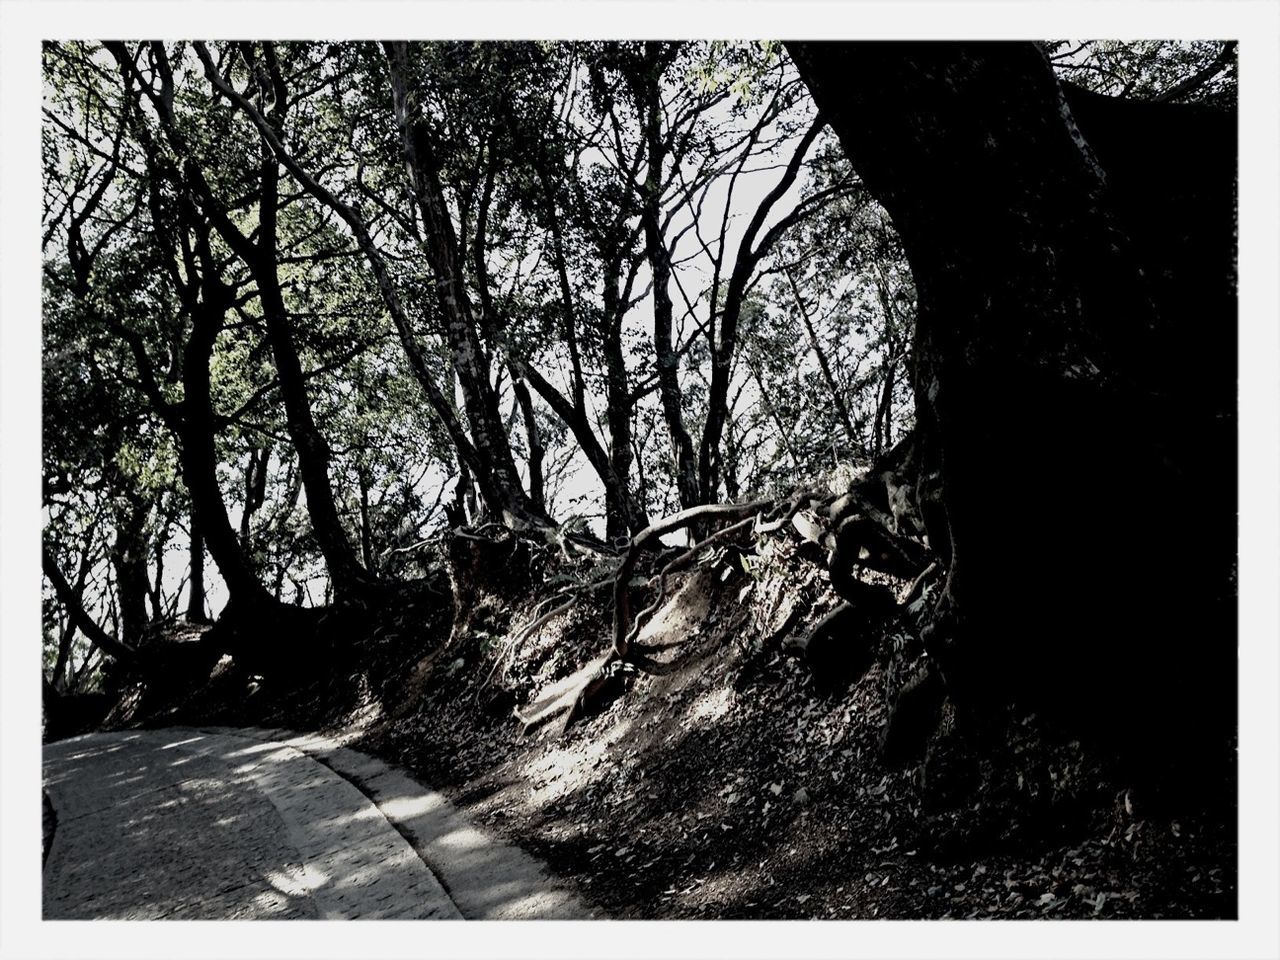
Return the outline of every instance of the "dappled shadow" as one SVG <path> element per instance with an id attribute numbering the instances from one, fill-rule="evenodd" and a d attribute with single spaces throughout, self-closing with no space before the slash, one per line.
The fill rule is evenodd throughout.
<path id="1" fill-rule="evenodd" d="M 295 888 L 279 889 L 271 878 L 292 876 L 303 869 L 296 851 L 288 844 L 283 823 L 270 803 L 223 776 L 224 765 L 199 754 L 174 755 L 181 749 L 178 742 L 149 743 L 141 733 L 90 736 L 70 750 L 46 749 L 46 785 L 59 812 L 58 829 L 45 875 L 44 910 L 45 919 L 274 918 L 317 916 L 309 892 Z"/>
<path id="2" fill-rule="evenodd" d="M 256 744 L 223 737 L 154 731 L 96 735 L 46 748 L 45 785 L 58 811 L 58 825 L 44 878 L 46 919 L 290 919 L 336 917 L 392 918 L 451 915 L 451 904 L 412 850 L 357 789 L 305 755 L 276 744 Z"/>

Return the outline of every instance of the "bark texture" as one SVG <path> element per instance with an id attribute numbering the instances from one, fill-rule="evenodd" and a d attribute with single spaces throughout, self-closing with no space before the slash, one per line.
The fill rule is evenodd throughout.
<path id="1" fill-rule="evenodd" d="M 1013 700 L 1056 712 L 1120 742 L 1167 746 L 1165 760 L 1189 747 L 1221 748 L 1234 728 L 1235 355 L 1234 186 L 1236 147 L 1234 116 L 1199 107 L 1136 102 L 1097 96 L 1059 83 L 1034 44 L 882 44 L 792 43 L 787 46 L 860 176 L 890 214 L 905 246 L 920 298 L 913 371 L 923 473 L 940 476 L 925 514 L 931 538 L 951 543 L 947 579 L 925 640 L 956 703 L 971 711 Z"/>

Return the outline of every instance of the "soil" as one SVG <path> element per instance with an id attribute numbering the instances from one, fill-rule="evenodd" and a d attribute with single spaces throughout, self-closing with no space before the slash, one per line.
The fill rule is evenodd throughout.
<path id="1" fill-rule="evenodd" d="M 664 674 L 623 673 L 604 707 L 562 731 L 555 720 L 526 735 L 513 713 L 608 649 L 612 611 L 608 589 L 582 592 L 577 603 L 527 638 L 520 629 L 560 602 L 565 585 L 598 580 L 608 560 L 519 540 L 455 542 L 440 561 L 463 608 L 450 622 L 438 591 L 378 614 L 365 636 L 351 642 L 350 665 L 304 682 L 250 676 L 225 657 L 200 691 L 144 716 L 117 710 L 114 723 L 231 722 L 360 733 L 352 745 L 399 765 L 451 797 L 467 814 L 543 859 L 605 915 L 622 918 L 868 919 L 873 918 L 1228 918 L 1237 915 L 1234 780 L 1181 805 L 1132 782 L 1112 763 L 1104 744 L 1082 744 L 1036 716 L 1007 715 L 998 735 L 968 731 L 947 705 L 923 756 L 891 768 L 881 756 L 882 733 L 895 695 L 924 664 L 910 611 L 850 632 L 840 657 L 808 660 L 796 641 L 837 605 L 820 551 L 786 530 L 712 551 L 668 585 L 668 599 L 642 631 L 639 641 L 664 652 Z M 870 573 L 867 580 L 902 592 L 905 582 Z M 637 610 L 653 595 L 637 587 Z M 674 554 L 649 559 L 650 571 Z"/>

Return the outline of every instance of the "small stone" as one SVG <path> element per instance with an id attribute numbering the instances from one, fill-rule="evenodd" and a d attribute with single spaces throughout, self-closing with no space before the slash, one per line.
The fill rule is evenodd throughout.
<path id="1" fill-rule="evenodd" d="M 808 791 L 803 787 L 801 787 L 795 791 L 792 798 L 793 802 L 799 805 L 804 805 L 809 803 L 810 799 Z"/>

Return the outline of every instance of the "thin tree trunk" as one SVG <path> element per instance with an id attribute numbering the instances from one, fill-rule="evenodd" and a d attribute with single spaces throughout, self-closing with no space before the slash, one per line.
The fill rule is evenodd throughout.
<path id="1" fill-rule="evenodd" d="M 796 147 L 780 180 L 761 201 L 745 229 L 729 279 L 716 335 L 711 344 L 711 376 L 709 385 L 707 414 L 699 449 L 698 467 L 702 502 L 714 502 L 718 490 L 720 467 L 720 442 L 729 414 L 728 400 L 734 355 L 738 340 L 738 326 L 751 277 L 760 260 L 778 240 L 786 226 L 796 221 L 801 208 L 797 208 L 772 227 L 756 242 L 768 216 L 776 203 L 795 183 L 807 153 L 826 123 L 820 116 L 813 120 Z"/>
<path id="2" fill-rule="evenodd" d="M 150 588 L 150 582 L 147 559 L 146 523 L 149 515 L 149 504 L 135 491 L 129 490 L 122 499 L 122 507 L 116 517 L 116 535 L 111 554 L 111 562 L 115 569 L 121 621 L 121 641 L 128 646 L 138 647 L 147 625 L 147 598 Z"/>
<path id="3" fill-rule="evenodd" d="M 610 435 L 609 460 L 612 474 L 617 480 L 618 490 L 606 484 L 606 536 L 611 540 L 638 533 L 650 524 L 641 496 L 631 490 L 630 478 L 633 461 L 632 436 L 632 404 L 622 343 L 621 332 L 624 309 L 620 301 L 618 270 L 611 265 L 605 271 L 603 298 L 606 329 L 602 344 L 605 371 L 606 415 Z"/>
<path id="4" fill-rule="evenodd" d="M 42 554 L 42 564 L 45 575 L 53 587 L 56 596 L 78 628 L 90 642 L 112 657 L 123 662 L 132 662 L 136 656 L 135 650 L 109 634 L 91 618 L 83 606 L 81 599 L 66 580 L 49 550 L 45 548 Z"/>
<path id="5" fill-rule="evenodd" d="M 65 624 L 60 636 L 57 656 L 52 672 L 51 684 L 55 691 L 61 693 L 67 689 L 69 679 L 68 672 L 69 660 L 77 626 L 75 617 L 68 610 Z M 77 571 L 75 584 L 72 588 L 72 593 L 77 602 L 82 604 L 82 598 L 89 571 L 92 565 L 92 543 L 86 543 Z"/>
<path id="6" fill-rule="evenodd" d="M 194 623 L 208 623 L 205 607 L 205 568 L 204 543 L 196 513 L 193 509 L 189 522 L 189 559 L 188 599 L 186 611 L 187 621 Z"/>
<path id="7" fill-rule="evenodd" d="M 792 462 L 793 474 L 798 474 L 800 466 L 800 461 L 791 442 L 791 436 L 793 428 L 787 426 L 781 418 L 772 402 L 770 394 L 764 383 L 757 367 L 753 360 L 748 357 L 747 361 L 748 367 L 757 386 L 761 399 L 770 418 L 774 422 L 781 442 Z"/>
<path id="8" fill-rule="evenodd" d="M 546 513 L 544 482 L 544 451 L 533 405 L 526 381 L 512 373 L 512 387 L 522 415 L 528 447 L 529 494 L 531 502 L 538 511 Z"/>
<path id="9" fill-rule="evenodd" d="M 860 433 L 856 430 L 841 391 L 834 378 L 826 354 L 817 335 L 806 305 L 789 268 L 785 268 L 783 272 L 788 282 L 794 298 L 811 346 L 817 358 L 821 372 L 839 416 L 840 421 L 853 450 L 862 452 L 863 442 Z"/>
<path id="10" fill-rule="evenodd" d="M 653 282 L 654 347 L 661 403 L 670 438 L 676 482 L 682 508 L 686 509 L 701 503 L 695 454 L 683 417 L 683 401 L 679 380 L 679 359 L 673 347 L 673 307 L 669 290 L 671 279 L 670 259 L 661 227 L 661 200 L 663 168 L 667 151 L 661 132 L 661 70 L 655 42 L 645 44 L 644 75 L 641 80 L 640 104 L 647 155 L 647 169 L 643 189 L 641 219 L 643 224 L 647 256 Z"/>
<path id="11" fill-rule="evenodd" d="M 155 575 L 150 588 L 150 595 L 152 610 L 152 620 L 162 620 L 166 616 L 164 590 L 165 557 L 170 536 L 173 519 L 172 515 L 165 515 L 157 531 L 152 550 L 155 567 Z"/>
<path id="12" fill-rule="evenodd" d="M 270 446 L 263 447 L 251 446 L 245 470 L 245 492 L 239 532 L 242 545 L 247 552 L 252 552 L 252 517 L 264 505 L 267 466 L 270 456 Z"/>
<path id="13" fill-rule="evenodd" d="M 361 468 L 358 472 L 358 479 L 360 495 L 360 528 L 362 557 L 365 569 L 373 575 L 375 559 L 373 550 L 368 478 L 365 470 Z"/>
<path id="14" fill-rule="evenodd" d="M 444 315 L 446 332 L 462 391 L 477 460 L 476 478 L 494 515 L 514 525 L 543 525 L 548 521 L 523 489 L 502 421 L 496 396 L 489 381 L 489 362 L 480 343 L 458 253 L 457 240 L 424 120 L 411 108 L 409 46 L 406 42 L 384 42 L 390 76 L 392 97 L 406 170 L 424 226 L 426 255 L 435 276 L 436 293 Z"/>
<path id="15" fill-rule="evenodd" d="M 874 417 L 872 457 L 877 458 L 892 446 L 891 431 L 889 420 L 891 416 L 891 403 L 896 374 L 895 357 L 889 356 L 884 364 L 881 389 Z"/>

